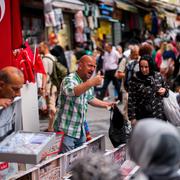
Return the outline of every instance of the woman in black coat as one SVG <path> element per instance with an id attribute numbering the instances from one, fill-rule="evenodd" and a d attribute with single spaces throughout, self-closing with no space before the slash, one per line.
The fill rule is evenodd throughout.
<path id="1" fill-rule="evenodd" d="M 164 120 L 165 120 L 164 114 L 163 111 L 163 97 L 168 97 L 168 87 L 164 80 L 159 72 L 156 72 L 154 67 L 152 58 L 148 55 L 144 55 L 146 56 L 142 56 L 139 62 L 139 69 L 140 69 L 131 79 L 129 83 L 129 87 L 128 108 L 128 113 L 129 119 L 131 122 L 133 127 L 136 124 L 137 120 L 144 118 L 152 117 L 153 118 L 158 118 Z"/>

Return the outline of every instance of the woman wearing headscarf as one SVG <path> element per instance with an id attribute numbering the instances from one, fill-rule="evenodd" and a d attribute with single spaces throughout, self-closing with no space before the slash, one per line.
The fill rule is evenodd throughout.
<path id="1" fill-rule="evenodd" d="M 129 144 L 129 153 L 131 158 L 136 164 L 140 166 L 141 171 L 136 176 L 135 180 L 179 180 L 180 178 L 180 136 L 176 128 L 170 124 L 151 118 L 147 118 L 149 119 L 144 119 L 137 124 L 132 134 Z"/>
<path id="2" fill-rule="evenodd" d="M 163 111 L 163 97 L 168 97 L 168 87 L 164 80 L 159 72 L 155 71 L 155 69 L 152 58 L 148 55 L 145 55 L 140 58 L 139 65 L 139 70 L 138 72 L 134 74 L 129 83 L 129 87 L 128 108 L 128 116 L 131 123 L 133 127 L 136 124 L 137 120 L 150 117 L 157 118 L 164 120 L 165 120 L 164 112 Z"/>

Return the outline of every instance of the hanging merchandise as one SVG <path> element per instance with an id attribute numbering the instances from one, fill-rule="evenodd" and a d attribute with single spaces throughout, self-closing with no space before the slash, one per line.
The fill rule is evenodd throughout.
<path id="1" fill-rule="evenodd" d="M 92 16 L 89 16 L 88 19 L 89 28 L 93 30 L 94 29 L 94 25 L 93 18 Z"/>
<path id="2" fill-rule="evenodd" d="M 83 15 L 82 11 L 78 11 L 75 15 L 75 27 L 78 27 L 82 29 L 84 28 Z"/>
<path id="3" fill-rule="evenodd" d="M 25 81 L 25 83 L 35 82 L 35 79 L 33 65 L 32 60 L 31 60 L 27 50 L 25 49 L 20 49 L 17 55 L 17 57 L 15 57 L 16 64 L 18 69 L 19 69 L 23 72 Z"/>
<path id="4" fill-rule="evenodd" d="M 48 27 L 54 27 L 55 31 L 58 32 L 59 32 L 60 29 L 63 29 L 64 20 L 63 18 L 62 9 L 60 8 L 53 8 L 52 4 L 52 0 L 44 0 L 44 10 L 45 22 L 45 26 Z"/>
<path id="5" fill-rule="evenodd" d="M 84 14 L 84 15 L 88 17 L 89 15 L 90 8 L 88 3 L 85 3 Z"/>
<path id="6" fill-rule="evenodd" d="M 152 25 L 151 21 L 152 23 L 152 18 L 150 14 L 146 14 L 144 17 L 144 22 L 147 30 L 150 31 L 152 29 Z"/>
<path id="7" fill-rule="evenodd" d="M 50 27 L 53 26 L 54 27 L 56 25 L 55 16 L 52 5 L 51 0 L 44 0 L 44 11 L 45 21 L 45 25 L 46 27 Z"/>
<path id="8" fill-rule="evenodd" d="M 84 26 L 83 15 L 82 11 L 78 11 L 75 15 L 75 23 L 76 31 L 75 36 L 76 42 L 83 43 L 84 41 L 84 33 L 83 35 L 84 31 Z"/>
<path id="9" fill-rule="evenodd" d="M 45 13 L 44 17 L 45 15 L 45 26 L 48 27 L 54 27 L 56 24 L 54 11 L 50 11 L 52 12 Z"/>
<path id="10" fill-rule="evenodd" d="M 98 28 L 98 18 L 100 15 L 99 9 L 97 5 L 93 5 L 92 8 L 93 6 L 92 10 L 93 8 L 93 12 L 94 24 L 94 28 Z"/>
<path id="11" fill-rule="evenodd" d="M 158 18 L 155 11 L 153 9 L 152 14 L 152 27 L 151 32 L 155 37 L 157 35 L 158 31 Z"/>
<path id="12" fill-rule="evenodd" d="M 64 22 L 62 10 L 61 8 L 57 8 L 53 10 L 54 12 L 56 25 L 55 23 L 55 31 L 58 32 L 59 32 L 59 30 L 63 29 Z"/>
<path id="13" fill-rule="evenodd" d="M 36 49 L 35 56 L 29 45 L 27 41 L 26 41 L 24 45 L 26 47 L 19 49 L 15 50 L 14 57 L 14 63 L 16 67 L 22 71 L 24 75 L 25 83 L 35 82 L 35 74 L 38 73 L 46 74 L 44 68 L 41 58 L 38 52 L 38 49 Z"/>

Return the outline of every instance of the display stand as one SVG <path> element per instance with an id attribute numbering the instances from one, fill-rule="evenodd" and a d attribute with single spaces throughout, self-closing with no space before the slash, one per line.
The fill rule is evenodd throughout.
<path id="1" fill-rule="evenodd" d="M 126 144 L 122 144 L 124 145 L 121 145 L 118 147 L 105 153 L 104 155 L 108 157 L 115 163 L 119 165 L 119 168 L 126 160 Z"/>
<path id="2" fill-rule="evenodd" d="M 64 174 L 64 160 L 65 156 L 63 155 L 57 155 L 57 156 L 45 161 L 44 161 L 36 166 L 38 169 L 38 179 L 47 180 L 51 179 L 56 180 L 60 180 L 61 178 Z"/>
<path id="3" fill-rule="evenodd" d="M 38 132 L 40 131 L 39 118 L 38 105 L 37 84 L 35 83 L 31 83 L 27 84 L 24 84 L 22 90 L 21 88 L 22 105 L 21 103 L 22 113 L 22 126 L 23 124 L 22 130 L 27 131 L 34 132 Z"/>
<path id="4" fill-rule="evenodd" d="M 86 145 L 82 145 L 84 146 L 81 146 L 75 149 L 64 154 L 65 156 L 65 168 L 64 172 L 69 173 L 71 170 L 73 165 L 77 159 L 83 158 L 86 154 L 86 150 L 87 146 Z"/>
<path id="5" fill-rule="evenodd" d="M 85 153 L 89 154 L 90 153 L 95 153 L 99 152 L 104 153 L 105 151 L 105 137 L 104 135 L 100 135 L 96 137 L 89 141 L 84 144 L 85 145 L 87 145 L 87 150 L 86 148 L 87 152 Z"/>
<path id="6" fill-rule="evenodd" d="M 12 176 L 11 176 L 7 179 L 11 180 L 15 180 L 19 179 L 26 180 L 38 180 L 38 168 L 36 167 L 34 167 L 26 171 L 20 171 L 16 174 Z"/>
<path id="7" fill-rule="evenodd" d="M 47 157 L 50 159 L 46 160 L 45 160 L 28 170 L 23 172 L 21 171 L 17 174 L 11 177 L 12 180 L 18 179 L 20 180 L 24 179 L 29 180 L 47 180 L 51 179 L 58 180 L 70 180 L 72 176 L 72 167 L 77 159 L 85 157 L 87 153 L 92 153 L 90 154 L 96 153 L 100 151 L 103 154 L 111 159 L 114 163 L 118 164 L 123 175 L 125 180 L 127 180 L 131 177 L 135 176 L 138 172 L 139 168 L 136 164 L 131 161 L 126 159 L 126 145 L 124 144 L 116 148 L 105 153 L 104 144 L 104 135 L 99 136 L 84 144 L 84 145 L 73 150 L 63 154 L 57 155 L 54 157 Z"/>

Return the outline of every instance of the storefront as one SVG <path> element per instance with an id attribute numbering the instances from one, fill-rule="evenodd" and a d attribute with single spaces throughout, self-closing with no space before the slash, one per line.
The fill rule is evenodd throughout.
<path id="1" fill-rule="evenodd" d="M 119 0 L 115 0 L 115 7 L 120 10 L 121 10 L 121 34 L 122 38 L 121 41 L 124 42 L 125 42 L 133 38 L 134 39 L 139 39 L 140 33 L 141 29 L 142 31 L 143 24 L 143 20 L 138 8 L 135 6 L 131 4 L 127 3 L 124 2 Z"/>
<path id="2" fill-rule="evenodd" d="M 43 1 L 41 0 L 35 0 L 25 1 L 21 0 L 21 13 L 22 29 L 24 40 L 28 39 L 30 44 L 36 44 L 40 42 L 43 38 L 45 33 L 44 30 L 44 24 Z"/>
<path id="3" fill-rule="evenodd" d="M 114 19 L 112 18 L 113 10 L 113 1 L 99 1 L 98 7 L 99 9 L 98 26 L 97 30 L 96 31 L 96 43 L 98 46 L 102 46 L 107 42 L 113 43 L 113 23 Z"/>
<path id="4" fill-rule="evenodd" d="M 77 27 L 75 23 L 75 14 L 80 11 L 83 11 L 84 9 L 84 3 L 78 0 L 57 0 L 50 2 L 52 7 L 52 11 L 55 11 L 59 13 L 61 10 L 60 20 L 60 26 L 57 30 L 57 25 L 53 25 L 53 23 L 50 27 L 50 25 L 46 26 L 48 29 L 48 34 L 52 32 L 53 31 L 55 31 L 58 36 L 58 39 L 60 43 L 64 48 L 68 46 L 71 49 L 75 47 L 75 43 L 77 42 L 75 37 L 76 33 Z M 47 8 L 46 4 L 45 7 L 46 8 Z M 57 18 L 56 21 L 57 22 L 58 22 Z M 45 0 L 43 1 L 46 2 Z M 56 12 L 55 15 L 57 14 Z"/>

